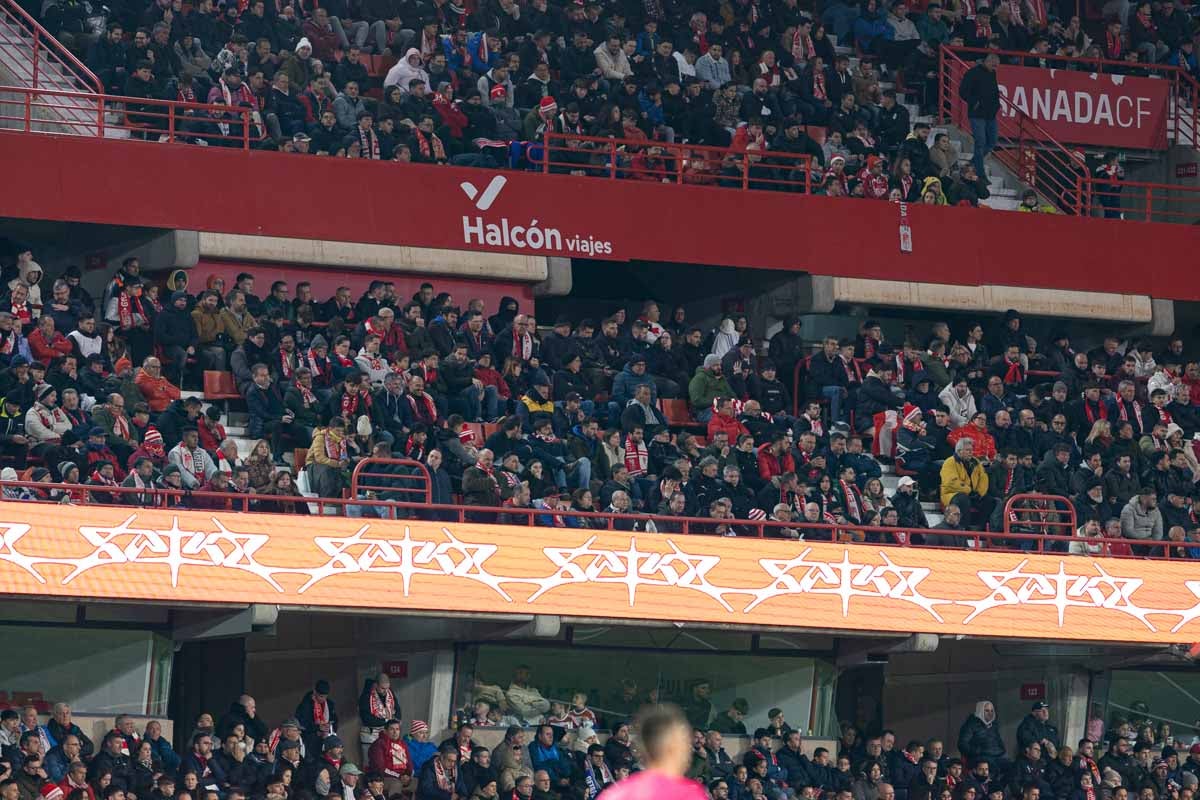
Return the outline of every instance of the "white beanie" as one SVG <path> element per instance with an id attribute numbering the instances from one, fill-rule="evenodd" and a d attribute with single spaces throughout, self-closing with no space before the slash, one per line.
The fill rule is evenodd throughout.
<path id="1" fill-rule="evenodd" d="M 298 53 L 301 48 L 308 47 L 311 52 L 312 48 L 311 43 L 307 37 L 302 37 L 297 44 L 294 51 Z"/>

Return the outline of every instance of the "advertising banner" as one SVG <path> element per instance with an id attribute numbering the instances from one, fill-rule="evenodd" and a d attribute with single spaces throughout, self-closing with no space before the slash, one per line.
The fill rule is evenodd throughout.
<path id="1" fill-rule="evenodd" d="M 1022 112 L 1058 143 L 1092 145 L 1115 148 L 1163 150 L 1167 148 L 1167 120 L 1171 87 L 1168 80 L 1101 73 L 1000 64 L 997 77 L 1001 93 L 1011 104 L 1002 106 L 999 119 L 1001 136 L 1017 136 L 1017 120 Z M 964 103 L 955 95 L 955 121 L 968 130 Z M 953 64 L 956 71 L 966 71 L 959 64 Z"/>
<path id="2" fill-rule="evenodd" d="M 1070 640 L 1159 643 L 1200 641 L 1200 583 L 1191 564 L 1179 562 L 782 541 L 450 523 L 370 521 L 341 518 L 16 504 L 0 504 L 0 586 L 7 595 L 232 604 L 265 603 L 296 606 L 488 613 L 531 613 L 686 622 Z"/>

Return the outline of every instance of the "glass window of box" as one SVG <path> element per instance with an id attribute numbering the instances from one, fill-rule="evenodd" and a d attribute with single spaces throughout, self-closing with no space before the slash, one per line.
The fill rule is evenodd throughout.
<path id="1" fill-rule="evenodd" d="M 613 629 L 606 633 L 581 627 L 573 632 L 572 644 L 485 644 L 461 646 L 458 653 L 454 713 L 468 718 L 474 714 L 477 701 L 487 701 L 495 725 L 506 725 L 516 721 L 535 723 L 508 702 L 508 691 L 519 668 L 529 668 L 529 689 L 552 706 L 547 716 L 568 710 L 575 694 L 583 692 L 602 729 L 630 717 L 647 702 L 674 702 L 682 707 L 695 724 L 708 723 L 726 712 L 735 699 L 744 699 L 749 707 L 744 722 L 748 732 L 767 725 L 769 709 L 781 708 L 789 725 L 810 735 L 833 736 L 837 733 L 833 707 L 835 669 L 830 661 L 807 656 L 759 655 L 752 652 L 721 652 L 705 639 L 712 631 L 670 638 L 679 631 L 662 630 L 661 641 L 649 642 L 641 632 Z M 614 646 L 594 647 L 582 643 L 599 640 L 636 642 L 646 648 Z M 715 652 L 698 652 L 698 647 Z"/>

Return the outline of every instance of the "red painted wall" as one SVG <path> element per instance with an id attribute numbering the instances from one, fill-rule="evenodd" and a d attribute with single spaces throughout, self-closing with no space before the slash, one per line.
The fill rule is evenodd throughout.
<path id="1" fill-rule="evenodd" d="M 370 281 L 376 279 L 395 282 L 399 296 L 407 298 L 416 293 L 421 283 L 428 281 L 433 284 L 436 292 L 450 292 L 456 304 L 466 309 L 468 299 L 483 298 L 488 315 L 495 313 L 503 296 L 511 296 L 517 299 L 525 311 L 533 310 L 532 285 L 513 282 L 494 282 L 470 280 L 439 276 L 337 271 L 307 266 L 301 267 L 287 266 L 274 263 L 242 262 L 202 259 L 189 273 L 189 291 L 195 294 L 203 289 L 210 275 L 219 275 L 225 279 L 227 289 L 233 286 L 238 273 L 247 272 L 255 275 L 255 293 L 261 298 L 268 296 L 273 281 L 284 280 L 289 283 L 290 296 L 294 297 L 297 282 L 309 281 L 318 300 L 323 301 L 333 296 L 338 286 L 348 286 L 355 301 L 365 292 Z"/>
<path id="2" fill-rule="evenodd" d="M 0 137 L 6 184 L 16 190 L 0 193 L 0 216 L 94 222 L 446 248 L 531 253 L 500 233 L 504 225 L 558 230 L 542 254 L 573 256 L 599 242 L 599 257 L 617 260 L 639 259 L 797 270 L 829 275 L 973 285 L 988 283 L 1051 288 L 1137 292 L 1168 299 L 1200 300 L 1200 282 L 1194 278 L 1195 253 L 1200 251 L 1200 231 L 1184 225 L 1123 222 L 945 207 L 911 207 L 912 253 L 899 252 L 898 207 L 888 203 L 505 172 L 506 186 L 492 199 L 486 189 L 501 173 L 443 167 L 384 164 L 138 142 L 4 133 Z M 464 241 L 464 223 L 492 227 L 496 243 Z"/>

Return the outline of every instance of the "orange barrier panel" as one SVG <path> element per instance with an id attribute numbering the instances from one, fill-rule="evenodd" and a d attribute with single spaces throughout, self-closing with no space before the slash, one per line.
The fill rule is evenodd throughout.
<path id="1" fill-rule="evenodd" d="M 758 540 L 753 548 L 719 537 L 505 527 L 485 524 L 370 521 L 321 517 L 301 519 L 276 515 L 39 506 L 35 515 L 19 503 L 0 502 L 5 519 L 26 521 L 0 523 L 0 577 L 5 593 L 49 597 L 142 599 L 169 603 L 212 602 L 501 613 L 538 613 L 745 625 L 1127 642 L 1188 642 L 1200 639 L 1200 584 L 1191 565 L 1180 563 L 922 549 L 903 550 L 857 545 Z"/>

